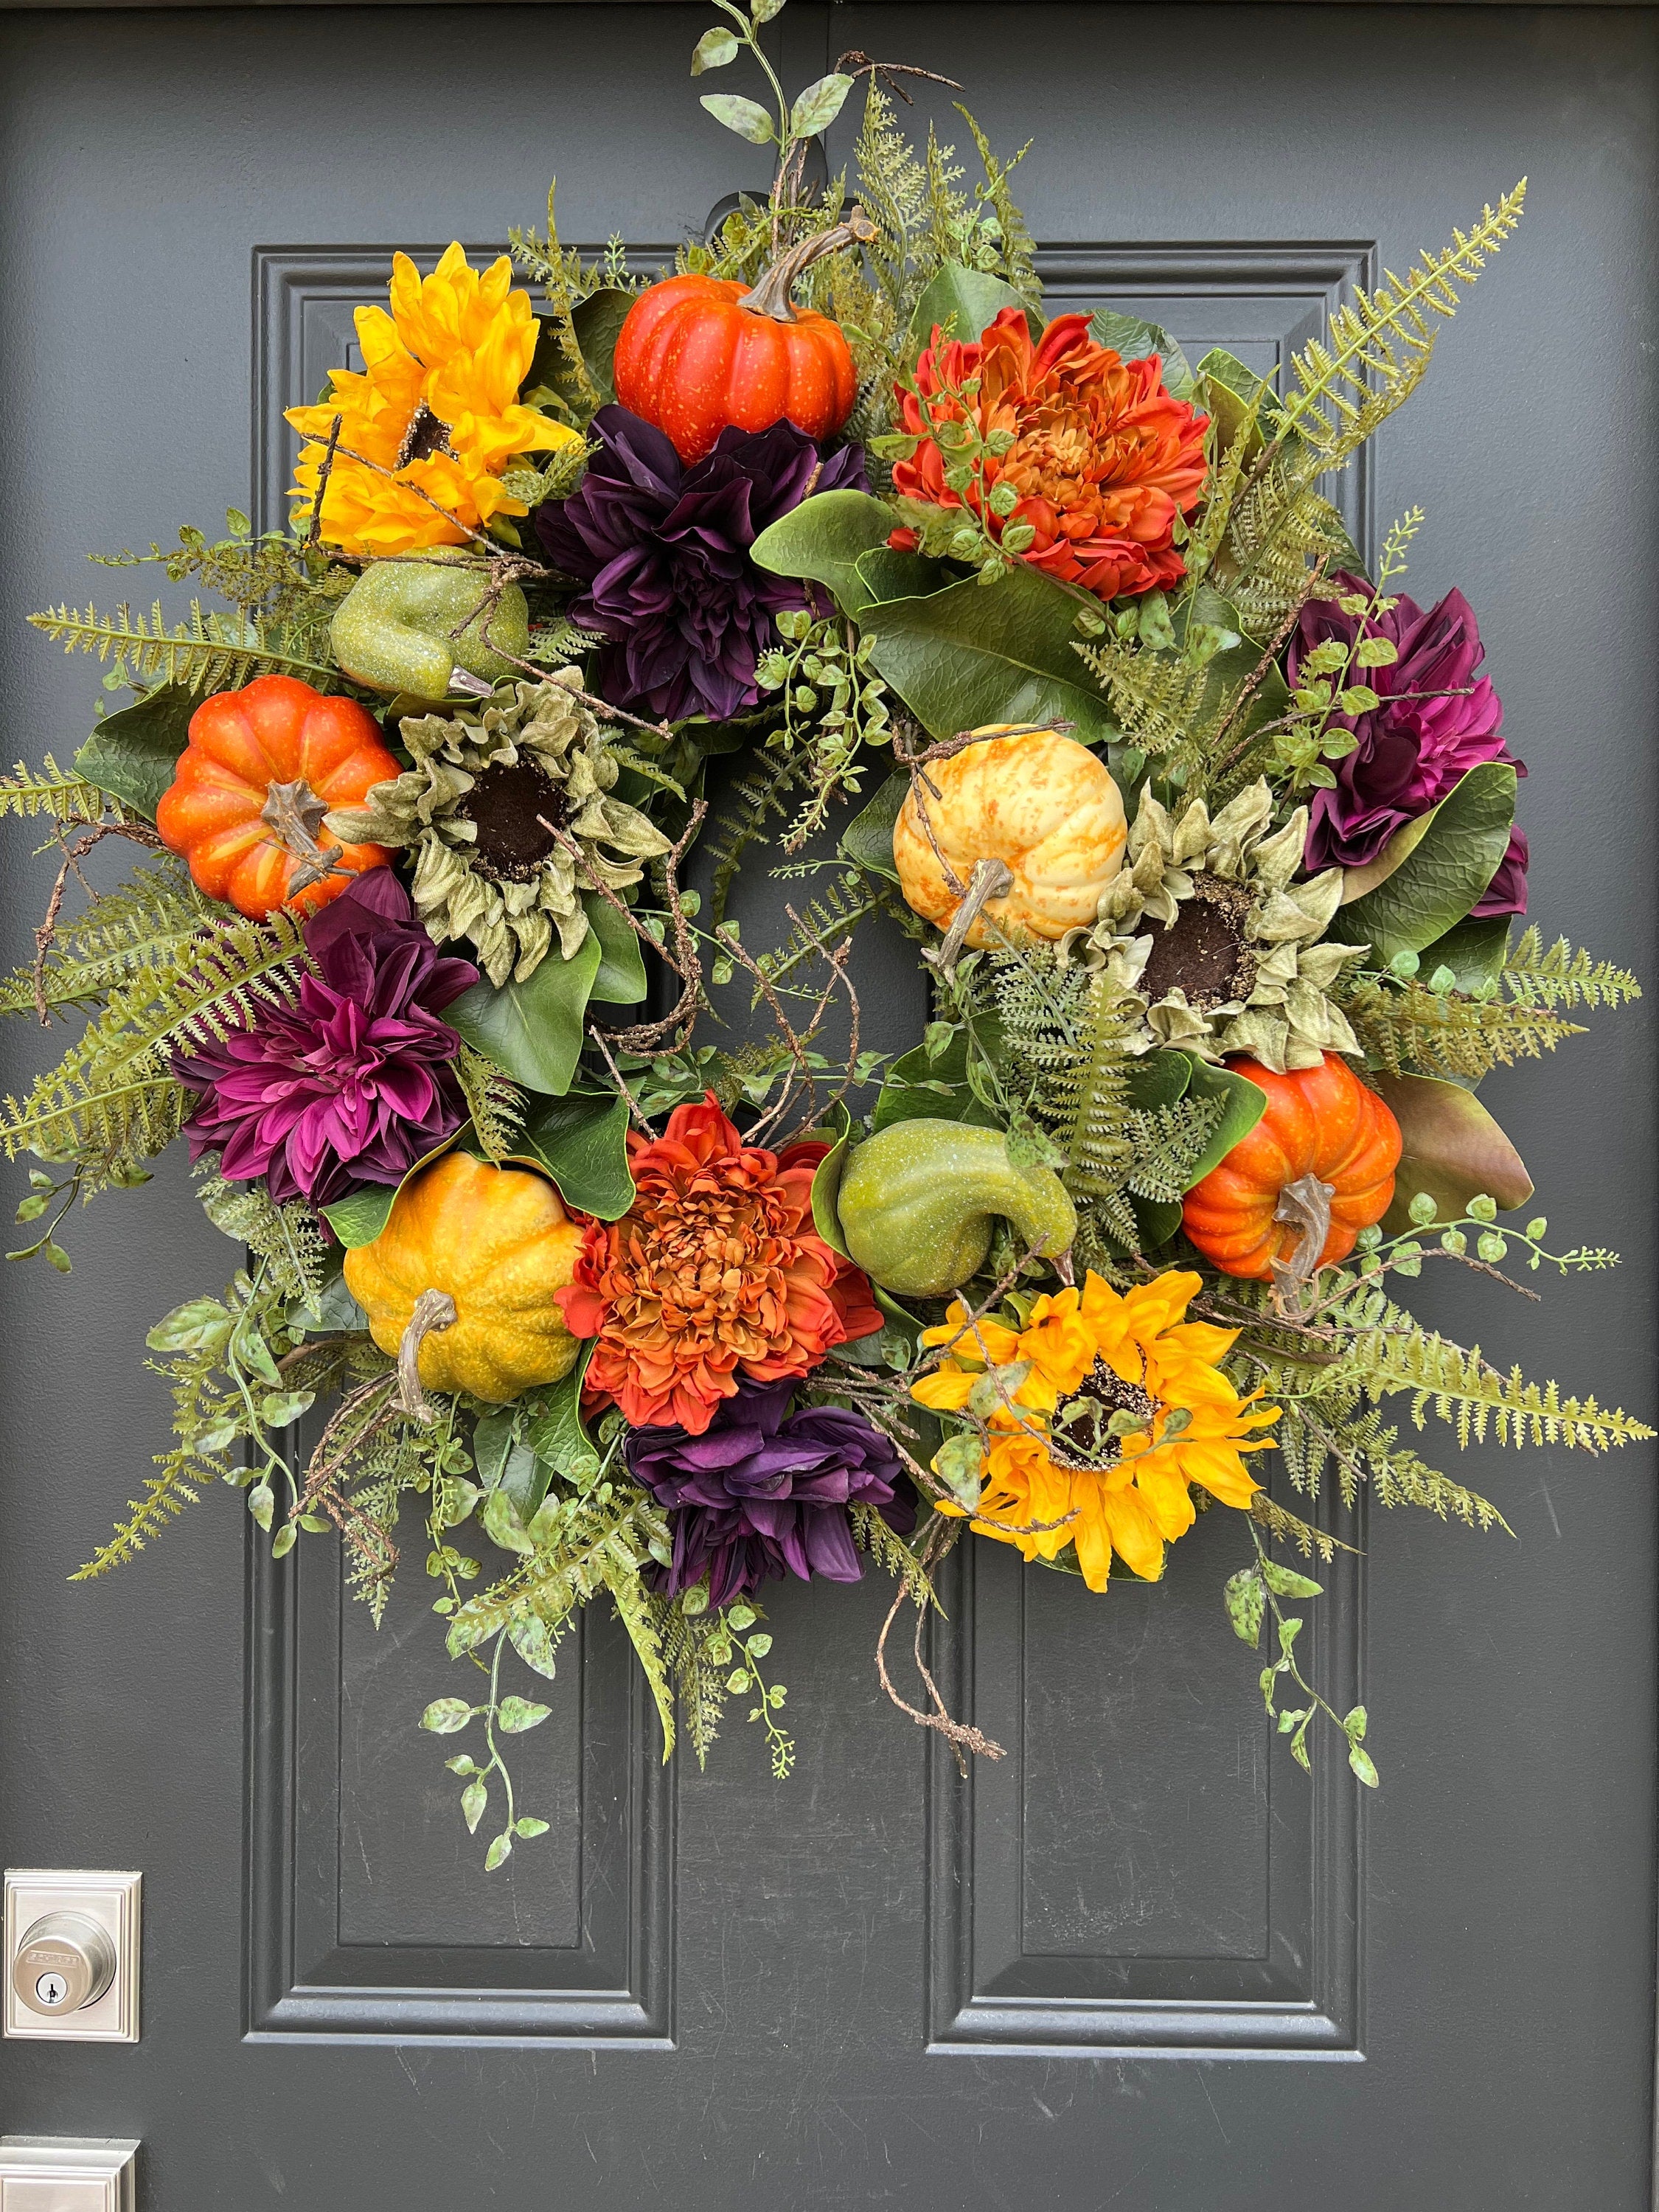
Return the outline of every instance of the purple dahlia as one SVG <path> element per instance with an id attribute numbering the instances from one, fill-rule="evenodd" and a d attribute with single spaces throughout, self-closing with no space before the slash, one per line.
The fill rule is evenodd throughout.
<path id="1" fill-rule="evenodd" d="M 891 1442 L 860 1414 L 845 1409 L 813 1407 L 785 1419 L 793 1379 L 760 1385 L 739 1376 L 736 1397 L 724 1401 L 705 1433 L 695 1436 L 676 1425 L 630 1431 L 625 1448 L 629 1471 L 672 1513 L 673 1565 L 658 1571 L 659 1583 L 672 1595 L 709 1577 L 710 1605 L 722 1607 L 770 1577 L 817 1576 L 839 1582 L 857 1581 L 862 1571 L 847 1510 L 853 1503 L 873 1506 L 896 1532 L 906 1534 L 915 1525 L 915 1504 Z"/>
<path id="2" fill-rule="evenodd" d="M 460 1042 L 438 1012 L 478 980 L 472 963 L 440 956 L 390 867 L 365 872 L 306 923 L 305 943 L 320 973 L 303 977 L 295 1003 L 266 1008 L 251 1026 L 189 1054 L 176 1055 L 173 1073 L 201 1097 L 186 1126 L 192 1158 L 216 1151 L 222 1176 L 234 1182 L 265 1178 L 273 1199 L 329 1203 L 360 1183 L 396 1184 L 421 1157 L 458 1129 L 468 1113 L 453 1066 Z"/>
<path id="3" fill-rule="evenodd" d="M 1311 600 L 1304 607 L 1287 659 L 1291 684 L 1297 683 L 1302 657 L 1326 639 L 1352 644 L 1364 618 L 1369 633 L 1392 640 L 1399 650 L 1395 664 L 1364 671 L 1363 679 L 1380 696 L 1378 708 L 1360 716 L 1333 716 L 1333 724 L 1354 732 L 1356 749 L 1334 764 L 1335 787 L 1314 793 L 1305 855 L 1308 870 L 1360 866 L 1376 859 L 1398 828 L 1437 805 L 1468 769 L 1486 761 L 1503 761 L 1525 774 L 1501 737 L 1502 706 L 1488 679 L 1476 676 L 1484 652 L 1473 609 L 1455 589 L 1427 611 L 1403 595 L 1388 613 L 1364 618 L 1346 613 L 1334 599 Z M 1528 847 L 1517 829 L 1494 878 L 1473 911 L 1475 916 L 1525 913 Z M 1363 578 L 1340 573 L 1330 579 L 1333 591 L 1370 595 Z"/>
<path id="4" fill-rule="evenodd" d="M 803 585 L 757 569 L 747 550 L 763 529 L 815 492 L 867 488 L 861 448 L 851 445 L 825 457 L 817 442 L 785 420 L 758 434 L 728 428 L 705 458 L 688 465 L 662 432 L 617 404 L 598 411 L 589 432 L 600 443 L 575 494 L 537 510 L 537 531 L 548 559 L 586 587 L 568 610 L 572 620 L 605 637 L 595 675 L 599 693 L 613 705 L 673 720 L 700 714 L 721 720 L 757 702 L 757 659 L 774 644 L 773 613 L 806 604 Z"/>

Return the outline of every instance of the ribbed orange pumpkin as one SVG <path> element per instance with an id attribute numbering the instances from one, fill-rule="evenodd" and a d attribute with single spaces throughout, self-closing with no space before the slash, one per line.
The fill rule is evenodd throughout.
<path id="1" fill-rule="evenodd" d="M 863 238 L 869 226 L 850 222 L 807 240 L 782 256 L 755 287 L 696 274 L 671 277 L 647 289 L 630 308 L 617 342 L 613 363 L 614 386 L 622 405 L 662 430 L 687 463 L 703 458 L 727 427 L 756 433 L 786 419 L 815 439 L 829 437 L 846 422 L 857 396 L 858 379 L 850 349 L 839 326 L 825 315 L 792 306 L 789 289 L 802 270 L 820 255 Z"/>
<path id="2" fill-rule="evenodd" d="M 1228 1060 L 1229 1067 L 1267 1092 L 1267 1106 L 1258 1125 L 1184 1198 L 1183 1226 L 1191 1243 L 1225 1273 L 1270 1280 L 1274 1261 L 1289 1262 L 1303 1234 L 1297 1225 L 1273 1218 L 1283 1193 L 1309 1175 L 1331 1188 L 1329 1231 L 1316 1264 L 1324 1266 L 1348 1256 L 1360 1230 L 1381 1219 L 1391 1202 L 1401 1144 L 1400 1127 L 1387 1104 L 1361 1082 L 1344 1060 L 1328 1051 L 1320 1067 L 1277 1074 L 1244 1055 Z"/>
<path id="3" fill-rule="evenodd" d="M 313 912 L 338 895 L 356 874 L 389 860 L 386 848 L 370 844 L 344 846 L 319 836 L 328 810 L 361 801 L 372 786 L 398 775 L 401 766 L 383 744 L 379 726 L 362 705 L 343 697 L 326 696 L 292 678 L 267 674 L 239 690 L 211 696 L 191 715 L 186 747 L 157 809 L 156 827 L 166 846 L 186 858 L 198 888 L 256 919 L 286 903 Z M 311 867 L 325 854 L 330 871 L 314 878 Z"/>
<path id="4" fill-rule="evenodd" d="M 447 1291 L 457 1308 L 454 1323 L 424 1336 L 416 1354 L 420 1380 L 430 1389 L 466 1391 L 491 1403 L 504 1403 L 534 1386 L 558 1381 L 574 1366 L 579 1347 L 552 1293 L 571 1283 L 582 1241 L 583 1227 L 568 1218 L 553 1183 L 530 1171 L 495 1167 L 453 1151 L 419 1172 L 400 1190 L 380 1237 L 345 1255 L 345 1282 L 368 1316 L 372 1334 L 382 1350 L 395 1356 L 422 1291 Z"/>

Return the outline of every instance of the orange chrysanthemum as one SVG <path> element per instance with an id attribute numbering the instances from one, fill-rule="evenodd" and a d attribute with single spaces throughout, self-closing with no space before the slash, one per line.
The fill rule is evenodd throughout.
<path id="1" fill-rule="evenodd" d="M 982 1490 L 970 1523 L 976 1533 L 1018 1545 L 1026 1559 L 1054 1559 L 1070 1544 L 1090 1589 L 1104 1589 L 1115 1552 L 1136 1576 L 1153 1580 L 1162 1575 L 1165 1546 L 1194 1525 L 1194 1483 L 1228 1505 L 1245 1508 L 1258 1487 L 1241 1455 L 1267 1448 L 1272 1438 L 1252 1435 L 1279 1419 L 1279 1409 L 1240 1395 L 1218 1366 L 1237 1333 L 1183 1320 L 1202 1279 L 1194 1272 L 1169 1272 L 1121 1295 L 1091 1272 L 1082 1286 L 1037 1299 L 1018 1330 L 988 1319 L 972 1324 L 959 1301 L 945 1326 L 925 1333 L 924 1342 L 952 1346 L 942 1366 L 912 1386 L 915 1399 L 937 1411 L 962 1411 L 987 1370 L 1030 1364 L 985 1418 L 991 1441 L 982 1461 Z M 962 1515 L 967 1508 L 942 1502 L 938 1510 Z"/>
<path id="2" fill-rule="evenodd" d="M 774 1152 L 745 1144 L 710 1093 L 704 1102 L 677 1108 L 659 1139 L 629 1135 L 630 1166 L 638 1194 L 629 1212 L 614 1224 L 591 1224 L 573 1285 L 555 1293 L 574 1335 L 598 1340 L 585 1376 L 585 1392 L 615 1402 L 631 1425 L 679 1425 L 695 1436 L 705 1432 L 720 1401 L 736 1395 L 738 1371 L 762 1382 L 806 1374 L 835 1345 L 877 1331 L 883 1322 L 864 1282 L 814 1231 L 811 1194 L 814 1164 L 784 1164 Z"/>
<path id="3" fill-rule="evenodd" d="M 1176 519 L 1196 505 L 1205 481 L 1204 434 L 1209 418 L 1165 390 L 1158 356 L 1127 362 L 1090 337 L 1087 316 L 1057 316 L 1035 344 L 1022 310 L 1004 309 L 975 343 L 943 342 L 938 327 L 917 365 L 915 392 L 900 387 L 903 429 L 922 440 L 911 459 L 895 465 L 892 482 L 899 495 L 933 507 L 970 507 L 998 543 L 1013 526 L 1026 526 L 1008 550 L 1034 567 L 1106 599 L 1173 587 L 1186 573 L 1172 540 Z M 933 434 L 970 413 L 981 439 L 1011 441 L 1003 453 L 990 453 L 961 494 L 946 483 L 947 459 Z M 1018 495 L 1005 514 L 990 495 L 1000 484 Z M 916 533 L 901 530 L 890 542 L 914 548 Z M 976 392 L 962 391 L 975 378 Z"/>
<path id="4" fill-rule="evenodd" d="M 508 494 L 499 479 L 513 461 L 527 453 L 577 443 L 578 433 L 518 403 L 534 354 L 538 328 L 527 293 L 511 288 L 510 263 L 503 256 L 480 276 L 455 242 L 425 280 L 405 254 L 394 256 L 390 315 L 379 307 L 359 307 L 355 319 L 365 371 L 334 370 L 328 399 L 288 410 L 286 419 L 306 436 L 293 492 L 296 525 L 309 520 L 335 420 L 341 428 L 323 500 L 322 538 L 350 554 L 386 556 L 438 544 L 459 544 L 495 516 L 522 516 L 528 508 Z"/>

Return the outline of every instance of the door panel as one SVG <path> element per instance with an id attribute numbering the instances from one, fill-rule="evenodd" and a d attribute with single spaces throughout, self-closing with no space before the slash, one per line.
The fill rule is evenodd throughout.
<path id="1" fill-rule="evenodd" d="M 988 1545 L 953 1559 L 935 1658 L 957 1704 L 1010 1752 L 964 1783 L 884 1701 L 869 1661 L 888 1591 L 790 1588 L 769 1601 L 800 1762 L 781 1788 L 739 1717 L 709 1765 L 664 1770 L 621 1637 L 596 1608 L 566 1648 L 520 1785 L 551 1832 L 486 1879 L 420 1709 L 452 1687 L 415 1559 L 377 1636 L 317 1545 L 272 1570 L 228 1498 L 210 1498 L 117 1578 L 66 1587 L 165 1439 L 165 1393 L 141 1364 L 148 1320 L 228 1271 L 172 1162 L 153 1184 L 76 1222 L 70 1280 L 5 1270 L 0 1852 L 7 1864 L 143 1866 L 147 1912 L 144 2036 L 132 2049 L 0 2044 L 0 2125 L 13 2132 L 141 2136 L 154 2212 L 544 2203 L 567 2212 L 878 2205 L 1386 2212 L 1634 2211 L 1649 2203 L 1655 1682 L 1651 1463 L 1470 1455 L 1520 1542 L 1380 1513 L 1335 1524 L 1365 1551 L 1310 1612 L 1325 1680 L 1370 1704 L 1383 1790 L 1365 1806 L 1333 1760 L 1309 1784 L 1271 1738 L 1218 1595 L 1237 1554 L 1218 1512 L 1176 1551 L 1164 1586 L 1097 1599 Z M 1111 301 L 1272 367 L 1340 300 L 1531 173 L 1528 219 L 1446 334 L 1429 383 L 1338 492 L 1359 543 L 1412 502 L 1429 509 L 1410 587 L 1468 592 L 1519 755 L 1542 925 L 1651 973 L 1654 15 L 1640 9 L 790 6 L 776 27 L 794 82 L 851 47 L 948 71 L 1001 149 L 1036 137 L 1019 181 L 1055 306 Z M 0 664 L 16 751 L 70 750 L 87 727 L 88 664 L 62 662 L 17 623 L 28 606 L 84 594 L 81 557 L 240 505 L 274 518 L 289 467 L 280 407 L 319 386 L 395 246 L 489 242 L 538 212 L 553 169 L 568 236 L 624 234 L 646 266 L 764 161 L 699 118 L 684 71 L 702 9 L 599 5 L 0 15 L 8 342 L 0 362 Z M 1652 1402 L 1652 1026 L 1641 1007 L 1560 1061 L 1496 1081 L 1498 1109 L 1571 1237 L 1626 1246 L 1626 1267 L 1522 1309 L 1430 1276 L 1419 1306 L 1492 1353 L 1641 1409 Z M 878 941 L 860 957 L 866 1042 L 891 1049 L 915 1024 L 915 968 Z M 43 885 L 15 832 L 0 848 L 0 951 L 27 957 Z M 741 887 L 744 940 L 761 945 L 803 889 L 751 867 Z M 0 1036 L 12 1089 L 46 1052 L 15 1024 Z"/>

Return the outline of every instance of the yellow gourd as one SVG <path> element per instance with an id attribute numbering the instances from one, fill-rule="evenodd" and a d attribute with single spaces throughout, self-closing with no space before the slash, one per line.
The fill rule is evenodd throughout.
<path id="1" fill-rule="evenodd" d="M 981 740 L 923 770 L 939 796 L 914 782 L 894 828 L 894 860 L 905 900 L 915 912 L 948 931 L 963 898 L 946 877 L 940 855 L 964 888 L 980 861 L 1001 861 L 1013 878 L 1011 887 L 986 899 L 964 935 L 969 947 L 990 942 L 989 921 L 1005 932 L 1056 941 L 1069 929 L 1094 923 L 1101 895 L 1120 869 L 1127 836 L 1122 796 L 1103 761 L 1077 740 L 1060 733 L 1000 724 L 975 733 Z M 927 823 L 924 825 L 918 798 L 926 803 Z"/>
<path id="2" fill-rule="evenodd" d="M 396 1356 L 422 1291 L 445 1292 L 454 1303 L 456 1319 L 421 1339 L 417 1356 L 420 1381 L 435 1391 L 465 1391 L 492 1403 L 506 1403 L 527 1389 L 558 1381 L 574 1367 L 579 1348 L 552 1294 L 571 1282 L 584 1232 L 567 1214 L 554 1185 L 532 1172 L 493 1167 L 465 1153 L 452 1152 L 416 1176 L 400 1191 L 380 1237 L 344 1256 L 346 1285 L 367 1313 L 376 1345 Z"/>

